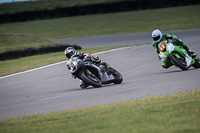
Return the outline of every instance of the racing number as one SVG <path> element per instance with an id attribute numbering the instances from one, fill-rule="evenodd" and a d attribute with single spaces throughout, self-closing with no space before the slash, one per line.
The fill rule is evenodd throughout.
<path id="1" fill-rule="evenodd" d="M 160 51 L 162 52 L 166 47 L 166 43 L 162 44 L 160 47 Z"/>

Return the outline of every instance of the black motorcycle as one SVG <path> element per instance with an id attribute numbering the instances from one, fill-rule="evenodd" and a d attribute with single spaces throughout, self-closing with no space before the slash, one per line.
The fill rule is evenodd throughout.
<path id="1" fill-rule="evenodd" d="M 88 59 L 79 59 L 79 57 L 77 56 L 72 56 L 70 60 L 70 72 L 75 78 L 79 78 L 81 80 L 89 86 L 90 85 L 94 87 L 101 87 L 103 83 L 104 84 L 111 84 L 109 83 L 119 84 L 123 81 L 123 77 L 122 76 L 118 71 L 111 67 L 108 68 L 104 65 L 96 65 L 92 60 Z"/>

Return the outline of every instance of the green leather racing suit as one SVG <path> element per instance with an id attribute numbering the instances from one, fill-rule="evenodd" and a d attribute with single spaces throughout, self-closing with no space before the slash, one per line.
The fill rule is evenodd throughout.
<path id="1" fill-rule="evenodd" d="M 180 46 L 183 47 L 190 55 L 190 51 L 188 47 L 184 44 L 182 40 L 178 39 L 177 36 L 168 34 L 162 34 L 162 38 L 161 41 L 166 40 L 167 40 L 168 43 L 170 38 L 171 41 L 172 39 L 172 43 L 176 46 Z M 168 68 L 173 65 L 168 59 L 162 59 L 162 67 L 164 68 Z M 160 59 L 159 55 L 160 51 L 159 52 L 158 46 L 159 42 L 155 43 L 157 42 L 153 41 L 153 46 L 156 52 L 159 59 Z"/>

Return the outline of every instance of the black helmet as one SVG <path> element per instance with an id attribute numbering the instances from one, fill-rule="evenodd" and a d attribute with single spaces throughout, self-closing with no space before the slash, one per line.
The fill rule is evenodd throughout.
<path id="1" fill-rule="evenodd" d="M 76 54 L 76 50 L 72 47 L 69 47 L 65 49 L 65 55 L 68 59 L 72 57 L 71 56 Z"/>
<path id="2" fill-rule="evenodd" d="M 98 63 L 97 64 L 101 62 L 101 58 L 100 60 L 99 56 L 95 55 L 92 55 L 91 59 L 94 63 Z"/>

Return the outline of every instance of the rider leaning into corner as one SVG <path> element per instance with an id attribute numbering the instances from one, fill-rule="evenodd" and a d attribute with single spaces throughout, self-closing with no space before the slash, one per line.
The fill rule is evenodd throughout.
<path id="1" fill-rule="evenodd" d="M 160 50 L 159 52 L 158 45 L 161 41 L 167 40 L 168 43 L 170 38 L 171 39 L 173 44 L 176 46 L 180 46 L 184 48 L 187 52 L 190 57 L 193 53 L 194 55 L 194 51 L 189 49 L 183 42 L 183 41 L 176 36 L 175 35 L 171 35 L 166 33 L 162 34 L 162 32 L 158 29 L 154 30 L 152 33 L 152 37 L 154 41 L 153 42 L 153 46 L 156 52 L 159 59 L 162 59 L 159 56 Z M 163 59 L 162 62 L 162 67 L 167 69 L 168 68 L 173 65 L 169 60 L 165 59 Z"/>
<path id="2" fill-rule="evenodd" d="M 103 65 L 107 68 L 111 67 L 109 66 L 110 65 L 105 62 L 101 61 L 101 60 L 98 56 L 89 54 L 89 53 L 78 52 L 77 54 L 76 50 L 72 47 L 67 47 L 65 50 L 65 55 L 67 59 L 67 67 L 70 71 L 71 67 L 70 69 L 70 60 L 72 56 L 76 56 L 80 59 L 88 59 L 92 61 L 95 65 L 100 66 L 98 65 Z M 80 86 L 81 88 L 85 88 L 89 86 L 87 85 L 81 80 L 80 81 Z M 75 76 L 74 78 L 76 78 Z"/>

